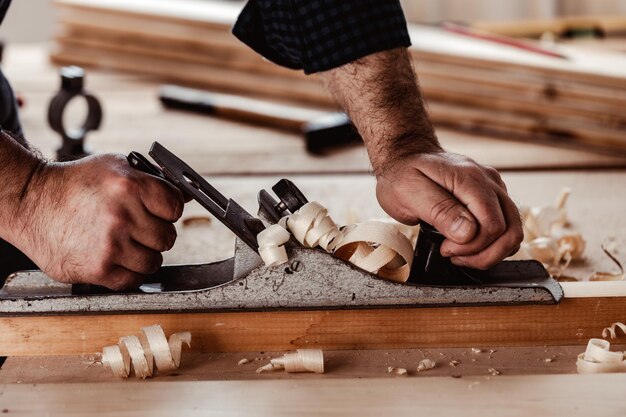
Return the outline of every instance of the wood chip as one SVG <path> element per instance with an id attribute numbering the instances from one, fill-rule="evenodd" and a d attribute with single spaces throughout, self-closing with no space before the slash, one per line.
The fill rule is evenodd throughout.
<path id="1" fill-rule="evenodd" d="M 408 375 L 407 369 L 405 368 L 393 367 L 389 366 L 387 370 L 387 373 L 391 373 L 399 375 Z"/>
<path id="2" fill-rule="evenodd" d="M 183 343 L 190 347 L 191 337 L 190 332 L 175 333 L 166 338 L 162 328 L 158 325 L 141 328 L 141 333 L 139 337 L 133 335 L 121 337 L 117 345 L 103 347 L 102 363 L 108 365 L 116 376 L 127 379 L 133 369 L 136 376 L 143 379 L 154 376 L 154 365 L 160 371 L 176 370 L 180 365 Z"/>
<path id="3" fill-rule="evenodd" d="M 238 363 L 238 365 L 242 365 L 250 363 L 250 360 L 246 358 L 241 359 Z"/>
<path id="4" fill-rule="evenodd" d="M 436 362 L 430 359 L 427 358 L 420 361 L 417 367 L 417 371 L 418 373 L 424 371 L 432 369 L 436 367 Z"/>
<path id="5" fill-rule="evenodd" d="M 471 349 L 472 353 L 477 354 L 482 353 L 483 351 L 482 349 L 478 348 L 473 348 Z"/>
<path id="6" fill-rule="evenodd" d="M 460 363 L 460 361 L 458 360 L 453 360 L 449 362 L 449 366 L 453 367 L 457 367 Z"/>
<path id="7" fill-rule="evenodd" d="M 496 376 L 501 374 L 501 372 L 494 368 L 489 368 L 488 371 L 491 375 Z"/>

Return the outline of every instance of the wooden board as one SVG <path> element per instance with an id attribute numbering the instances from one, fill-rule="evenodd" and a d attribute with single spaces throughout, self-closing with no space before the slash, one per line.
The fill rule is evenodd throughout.
<path id="1" fill-rule="evenodd" d="M 361 417 L 391 415 L 399 417 L 421 415 L 481 417 L 488 415 L 511 417 L 527 415 L 586 417 L 593 415 L 621 417 L 626 411 L 623 398 L 624 374 L 566 375 L 550 376 L 443 378 L 407 378 L 355 380 L 332 380 L 196 382 L 169 382 L 145 381 L 128 384 L 124 383 L 13 385 L 0 385 L 0 408 L 10 415 L 31 416 L 47 415 L 52 416 L 170 416 L 174 415 L 197 416 L 213 415 L 218 416 L 251 415 L 263 417 L 326 415 L 324 416 L 357 416 Z"/>
<path id="2" fill-rule="evenodd" d="M 304 150 L 304 143 L 298 135 L 196 115 L 163 110 L 156 99 L 159 81 L 144 76 L 140 77 L 94 71 L 87 74 L 86 87 L 101 99 L 104 109 L 104 118 L 101 130 L 90 135 L 88 141 L 94 151 L 127 153 L 133 150 L 146 152 L 154 139 L 163 142 L 193 167 L 206 174 L 235 174 L 369 172 L 370 168 L 365 150 L 361 147 L 349 148 L 324 157 L 310 156 Z M 484 164 L 505 170 L 584 168 L 626 166 L 626 158 L 521 142 L 513 142 L 479 134 L 472 135 L 438 128 L 438 135 L 444 147 L 451 151 L 465 154 Z M 48 156 L 52 157 L 56 148 L 60 145 L 60 138 L 48 127 L 45 119 L 48 103 L 60 83 L 55 70 L 47 61 L 47 50 L 42 46 L 11 46 L 6 50 L 3 70 L 16 89 L 26 99 L 26 106 L 21 112 L 21 117 L 28 139 Z"/>
<path id="3" fill-rule="evenodd" d="M 142 327 L 157 323 L 162 326 L 166 334 L 190 330 L 194 339 L 194 349 L 203 352 L 279 351 L 300 348 L 341 349 L 394 349 L 436 347 L 483 346 L 529 346 L 586 344 L 589 338 L 600 336 L 603 328 L 617 321 L 623 321 L 626 308 L 626 296 L 614 297 L 569 298 L 556 305 L 412 308 L 345 310 L 202 313 L 196 313 L 40 316 L 0 317 L 0 356 L 78 355 L 99 352 L 104 346 L 115 344 L 119 337 L 137 332 Z"/>

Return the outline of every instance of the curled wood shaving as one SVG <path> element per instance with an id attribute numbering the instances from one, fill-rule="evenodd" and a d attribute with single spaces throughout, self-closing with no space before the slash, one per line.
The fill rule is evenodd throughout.
<path id="1" fill-rule="evenodd" d="M 586 374 L 595 373 L 626 372 L 626 361 L 624 357 L 625 352 L 616 352 L 610 351 L 610 342 L 600 339 L 590 339 L 585 352 L 580 354 L 577 358 L 576 364 L 578 373 Z"/>
<path id="2" fill-rule="evenodd" d="M 351 225 L 340 230 L 328 214 L 327 210 L 317 202 L 309 202 L 295 213 L 282 219 L 278 225 L 270 226 L 258 235 L 259 252 L 267 266 L 273 266 L 287 261 L 286 251 L 281 245 L 289 239 L 289 234 L 285 229 L 289 230 L 297 241 L 305 247 L 319 247 L 360 268 L 386 279 L 403 282 L 408 279 L 413 258 L 413 243 L 394 224 L 378 221 L 372 221 Z"/>
<path id="3" fill-rule="evenodd" d="M 408 372 L 406 368 L 393 367 L 389 366 L 387 370 L 387 373 L 391 373 L 399 375 L 408 375 Z"/>
<path id="4" fill-rule="evenodd" d="M 620 281 L 625 279 L 625 273 L 624 268 L 620 261 L 608 250 L 604 244 L 601 247 L 603 251 L 616 265 L 619 269 L 619 272 L 595 272 L 589 277 L 589 281 Z"/>
<path id="5" fill-rule="evenodd" d="M 488 371 L 491 375 L 496 376 L 501 374 L 502 373 L 498 370 L 494 368 L 489 368 Z"/>
<path id="6" fill-rule="evenodd" d="M 617 322 L 612 324 L 612 325 L 608 327 L 603 329 L 602 334 L 602 338 L 606 338 L 610 336 L 611 339 L 615 339 L 617 337 L 616 332 L 616 328 L 619 328 L 626 336 L 626 325 L 620 322 Z"/>
<path id="7" fill-rule="evenodd" d="M 454 367 L 458 367 L 456 366 L 460 365 L 460 361 L 458 360 L 453 360 L 449 362 L 449 366 Z"/>
<path id="8" fill-rule="evenodd" d="M 267 267 L 271 267 L 286 263 L 288 259 L 287 253 L 284 245 L 290 238 L 290 233 L 280 225 L 274 224 L 261 231 L 257 236 L 257 240 L 259 247 L 259 254 Z"/>
<path id="9" fill-rule="evenodd" d="M 242 358 L 238 363 L 239 366 L 242 365 L 250 363 L 250 360 L 246 358 Z"/>
<path id="10" fill-rule="evenodd" d="M 257 369 L 256 373 L 283 369 L 289 373 L 307 372 L 324 373 L 324 360 L 322 350 L 314 349 L 299 349 L 295 352 L 289 353 L 280 358 L 273 359 L 267 364 Z"/>
<path id="11" fill-rule="evenodd" d="M 313 201 L 306 204 L 298 211 L 287 218 L 286 223 L 288 228 L 293 234 L 296 240 L 306 247 L 311 248 L 319 246 L 325 250 L 332 252 L 338 242 L 341 238 L 342 233 L 334 222 L 328 215 L 327 209 L 317 202 Z"/>
<path id="12" fill-rule="evenodd" d="M 153 376 L 155 364 L 158 371 L 176 370 L 180 365 L 183 343 L 190 347 L 191 337 L 190 332 L 175 333 L 166 338 L 161 326 L 155 325 L 141 328 L 141 333 L 139 337 L 133 335 L 121 337 L 117 345 L 103 347 L 102 363 L 108 365 L 117 377 L 127 378 L 133 369 L 137 377 L 143 379 Z"/>
<path id="13" fill-rule="evenodd" d="M 417 371 L 418 373 L 424 371 L 432 369 L 436 367 L 436 362 L 433 360 L 427 358 L 420 361 L 417 367 Z"/>
<path id="14" fill-rule="evenodd" d="M 366 222 L 351 226 L 344 231 L 344 235 L 335 252 L 336 257 L 346 260 L 363 269 L 384 278 L 402 283 L 408 279 L 413 258 L 413 247 L 407 237 L 391 224 L 378 222 Z"/>

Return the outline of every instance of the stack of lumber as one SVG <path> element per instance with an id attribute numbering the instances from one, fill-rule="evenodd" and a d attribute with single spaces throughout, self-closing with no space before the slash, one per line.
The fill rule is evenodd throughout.
<path id="1" fill-rule="evenodd" d="M 439 126 L 529 141 L 544 141 L 626 154 L 626 55 L 612 52 L 579 50 L 575 47 L 559 46 L 557 51 L 568 58 L 561 59 L 449 32 L 437 27 L 411 25 L 410 30 L 413 46 L 409 49 L 417 68 L 433 121 Z M 323 107 L 333 107 L 334 103 L 317 78 L 277 66 L 263 59 L 233 36 L 230 30 L 241 8 L 241 3 L 189 0 L 133 0 L 57 0 L 59 27 L 52 59 L 55 64 L 91 66 L 151 75 L 167 81 L 214 90 Z"/>

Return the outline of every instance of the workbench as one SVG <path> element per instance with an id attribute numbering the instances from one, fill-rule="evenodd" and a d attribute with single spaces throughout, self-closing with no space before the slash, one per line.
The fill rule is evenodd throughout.
<path id="1" fill-rule="evenodd" d="M 417 410 L 445 415 L 574 415 L 624 415 L 626 404 L 621 394 L 626 375 L 575 376 L 575 356 L 585 349 L 581 346 L 519 347 L 481 346 L 481 353 L 473 353 L 471 347 L 359 351 L 326 351 L 327 371 L 324 375 L 271 373 L 258 375 L 253 370 L 278 352 L 209 353 L 185 352 L 179 372 L 146 381 L 116 381 L 94 356 L 9 357 L 0 369 L 0 410 L 7 413 L 65 415 L 113 414 L 122 410 L 124 415 L 173 415 L 174 411 L 194 416 L 210 410 L 221 416 L 247 412 L 256 415 L 367 414 L 415 415 Z M 146 152 L 153 141 L 158 140 L 211 180 L 219 188 L 251 212 L 256 212 L 256 191 L 289 176 L 307 196 L 324 204 L 338 224 L 386 216 L 375 201 L 374 184 L 364 147 L 352 147 L 320 158 L 307 155 L 301 138 L 289 133 L 162 109 L 157 100 L 158 79 L 89 71 L 85 87 L 102 100 L 105 120 L 101 129 L 86 140 L 94 152 Z M 586 259 L 568 268 L 567 275 L 582 279 L 595 271 L 616 268 L 599 246 L 610 242 L 619 257 L 624 255 L 626 219 L 622 214 L 626 192 L 626 159 L 617 157 L 440 130 L 439 135 L 444 148 L 469 155 L 479 162 L 499 168 L 514 200 L 523 205 L 551 204 L 562 187 L 573 188 L 568 215 L 587 240 Z M 27 139 L 51 158 L 61 139 L 47 127 L 45 116 L 48 102 L 60 84 L 56 70 L 48 63 L 45 45 L 8 48 L 2 69 L 27 104 L 21 113 Z M 165 254 L 165 263 L 212 262 L 232 255 L 234 236 L 217 220 L 184 226 L 184 219 L 205 213 L 198 204 L 190 203 L 177 227 L 180 236 L 174 248 Z M 416 364 L 425 357 L 438 361 L 435 369 L 415 375 Z M 412 375 L 407 377 L 387 374 L 387 366 L 406 367 Z M 236 365 L 242 357 L 250 360 L 250 364 Z M 614 345 L 623 350 L 624 337 Z M 502 375 L 491 375 L 490 368 L 497 369 Z"/>

